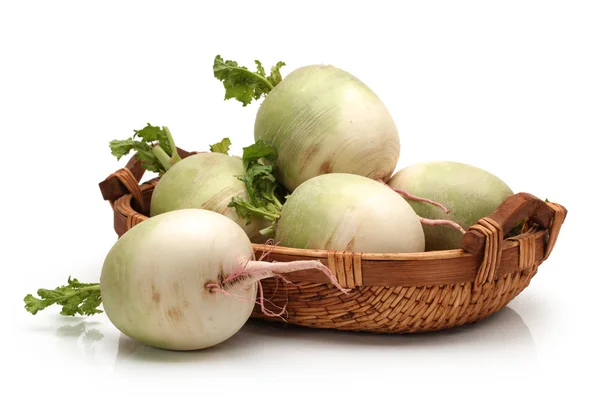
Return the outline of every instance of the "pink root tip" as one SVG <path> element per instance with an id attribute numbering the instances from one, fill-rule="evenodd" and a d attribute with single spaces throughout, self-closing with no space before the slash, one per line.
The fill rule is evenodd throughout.
<path id="1" fill-rule="evenodd" d="M 328 267 L 317 260 L 303 260 L 287 262 L 270 262 L 262 260 L 245 260 L 240 262 L 240 267 L 234 270 L 223 279 L 220 284 L 212 283 L 207 284 L 206 288 L 213 292 L 246 300 L 251 301 L 250 299 L 238 296 L 227 291 L 223 287 L 239 285 L 248 285 L 256 282 L 258 285 L 258 297 L 257 304 L 261 305 L 261 310 L 266 316 L 275 317 L 280 317 L 285 313 L 287 304 L 277 313 L 271 311 L 265 307 L 265 301 L 269 302 L 275 306 L 271 301 L 265 300 L 262 285 L 261 280 L 266 278 L 273 277 L 280 279 L 286 283 L 291 284 L 289 280 L 282 276 L 284 274 L 302 270 L 315 269 L 319 270 L 325 274 L 333 285 L 344 294 L 348 294 L 352 290 L 341 287 L 335 276 Z M 264 253 L 260 259 L 267 257 Z"/>
<path id="2" fill-rule="evenodd" d="M 429 199 L 416 196 L 409 193 L 401 189 L 395 188 L 391 186 L 386 183 L 381 179 L 377 180 L 382 183 L 399 194 L 405 198 L 430 204 L 440 208 L 444 211 L 445 215 L 446 214 L 450 213 L 450 210 L 442 204 L 438 202 Z"/>
<path id="3" fill-rule="evenodd" d="M 277 313 L 273 312 L 265 307 L 265 301 L 270 303 L 275 306 L 271 301 L 264 298 L 264 294 L 262 285 L 260 281 L 258 283 L 259 292 L 258 299 L 254 302 L 260 306 L 261 310 L 266 316 L 273 317 L 281 317 L 286 311 L 287 303 L 282 307 L 280 312 Z M 233 294 L 225 290 L 215 283 L 210 283 L 204 286 L 212 292 L 221 294 L 225 296 L 230 297 L 244 301 L 253 302 L 253 300 L 249 298 Z M 284 321 L 286 320 L 282 318 Z"/>
<path id="4" fill-rule="evenodd" d="M 438 225 L 448 225 L 456 229 L 461 232 L 461 234 L 465 235 L 465 230 L 457 223 L 451 220 L 436 219 L 432 219 L 420 218 L 421 223 L 425 225 L 433 226 Z"/>

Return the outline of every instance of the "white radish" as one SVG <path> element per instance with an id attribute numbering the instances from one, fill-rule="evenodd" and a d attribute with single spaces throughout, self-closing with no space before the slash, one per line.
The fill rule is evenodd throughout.
<path id="1" fill-rule="evenodd" d="M 327 267 L 315 260 L 307 260 L 282 263 L 255 260 L 252 244 L 242 228 L 230 219 L 218 213 L 200 209 L 182 209 L 157 215 L 138 224 L 125 233 L 113 246 L 106 257 L 102 269 L 99 287 L 95 284 L 87 286 L 78 282 L 54 291 L 40 290 L 37 295 L 51 297 L 60 293 L 71 299 L 38 299 L 28 295 L 25 299 L 27 310 L 34 314 L 53 303 L 63 304 L 63 314 L 90 314 L 102 312 L 94 308 L 101 300 L 108 318 L 124 334 L 146 345 L 171 350 L 195 350 L 210 347 L 225 341 L 239 331 L 249 318 L 257 302 L 257 289 L 260 285 L 259 280 L 281 274 L 308 269 L 318 269 L 327 274 L 333 284 L 345 293 Z M 89 296 L 96 305 L 85 305 L 85 298 Z M 81 307 L 75 304 L 83 301 Z"/>

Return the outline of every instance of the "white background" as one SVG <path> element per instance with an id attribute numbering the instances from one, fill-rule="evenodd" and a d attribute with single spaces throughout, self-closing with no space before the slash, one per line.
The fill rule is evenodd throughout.
<path id="1" fill-rule="evenodd" d="M 53 1 L 0 3 L 0 86 L 2 251 L 1 322 L 2 365 L 0 398 L 13 400 L 125 397 L 129 399 L 163 399 L 183 395 L 197 399 L 325 399 L 403 399 L 407 397 L 457 399 L 518 399 L 556 395 L 587 399 L 597 398 L 599 260 L 597 256 L 598 154 L 600 119 L 600 10 L 597 2 L 572 1 L 330 2 L 293 1 L 254 2 L 113 2 Z M 284 75 L 303 64 L 329 63 L 357 75 L 381 97 L 394 116 L 401 138 L 400 168 L 418 161 L 442 159 L 472 163 L 502 177 L 515 192 L 525 191 L 563 204 L 570 211 L 554 252 L 527 289 L 500 313 L 478 324 L 452 331 L 420 336 L 381 336 L 287 328 L 251 322 L 228 342 L 203 352 L 175 353 L 140 347 L 120 334 L 103 316 L 88 318 L 61 318 L 54 307 L 33 317 L 23 310 L 23 296 L 40 288 L 62 285 L 70 274 L 84 281 L 97 281 L 103 259 L 115 240 L 109 203 L 103 201 L 97 183 L 126 163 L 110 156 L 108 141 L 127 137 L 147 123 L 169 126 L 179 146 L 188 150 L 207 150 L 208 144 L 229 136 L 236 154 L 252 142 L 256 104 L 244 108 L 236 101 L 223 102 L 223 87 L 212 75 L 212 61 L 217 54 L 250 67 L 257 58 L 269 67 L 279 60 L 285 61 Z"/>

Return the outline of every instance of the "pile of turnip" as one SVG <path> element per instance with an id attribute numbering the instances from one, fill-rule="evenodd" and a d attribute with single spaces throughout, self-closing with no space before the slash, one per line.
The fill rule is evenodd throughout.
<path id="1" fill-rule="evenodd" d="M 103 312 L 122 333 L 150 346 L 174 350 L 202 349 L 224 342 L 243 327 L 258 302 L 264 314 L 283 315 L 285 310 L 271 310 L 262 296 L 261 279 L 304 269 L 320 269 L 342 293 L 346 293 L 326 266 L 316 261 L 269 262 L 256 260 L 252 245 L 270 242 L 292 248 L 384 253 L 415 253 L 458 248 L 464 232 L 479 219 L 488 215 L 513 193 L 501 179 L 478 167 L 454 161 L 426 161 L 398 170 L 400 158 L 400 137 L 391 113 L 370 87 L 347 71 L 328 65 L 307 65 L 282 76 L 283 61 L 276 64 L 268 73 L 258 60 L 254 71 L 217 55 L 212 72 L 225 88 L 225 99 L 237 99 L 243 106 L 261 100 L 251 135 L 241 155 L 229 155 L 230 139 L 211 145 L 197 144 L 199 152 L 181 159 L 169 128 L 148 124 L 128 138 L 110 141 L 110 152 L 118 159 L 131 153 L 148 169 L 161 177 L 152 194 L 149 209 L 149 218 L 126 232 L 109 251 L 102 267 L 99 283 L 82 283 L 70 277 L 67 285 L 25 296 L 25 308 L 33 314 L 55 303 L 62 306 L 61 315 L 90 315 Z"/>

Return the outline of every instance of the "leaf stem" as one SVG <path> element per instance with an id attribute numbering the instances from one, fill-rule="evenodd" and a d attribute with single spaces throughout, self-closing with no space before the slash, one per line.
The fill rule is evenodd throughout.
<path id="1" fill-rule="evenodd" d="M 40 311 L 54 304 L 63 306 L 60 315 L 73 316 L 77 314 L 86 315 L 90 315 L 103 312 L 98 307 L 101 303 L 101 291 L 99 283 L 82 283 L 77 280 L 69 277 L 68 284 L 64 286 L 53 289 L 39 289 L 37 292 L 38 299 L 31 294 L 27 294 L 24 299 L 25 305 L 25 309 L 32 314 L 35 315 Z"/>
<path id="2" fill-rule="evenodd" d="M 152 148 L 152 151 L 164 169 L 166 171 L 167 171 L 172 167 L 173 163 L 173 162 L 170 156 L 158 145 L 157 145 Z"/>
<path id="3" fill-rule="evenodd" d="M 175 164 L 176 162 L 181 160 L 181 158 L 178 153 L 177 150 L 174 140 L 168 127 L 164 126 L 163 125 L 163 129 L 167 137 L 170 149 L 171 149 L 171 158 L 172 164 Z"/>
<path id="4" fill-rule="evenodd" d="M 279 214 L 272 213 L 268 212 L 263 209 L 255 207 L 246 202 L 245 206 L 247 209 L 253 212 L 253 214 L 261 216 L 270 221 L 274 221 L 280 217 Z"/>
<path id="5" fill-rule="evenodd" d="M 261 230 L 259 230 L 259 232 L 260 234 L 266 237 L 273 237 L 275 234 L 275 229 L 273 225 L 271 225 Z"/>
<path id="6" fill-rule="evenodd" d="M 278 210 L 280 210 L 282 209 L 282 205 L 280 201 L 278 199 L 276 195 L 272 195 L 274 196 L 272 197 L 275 204 Z"/>
<path id="7" fill-rule="evenodd" d="M 75 290 L 76 293 L 90 292 L 95 291 L 100 291 L 100 284 L 93 284 L 95 285 L 91 285 L 83 287 L 77 287 Z M 56 301 L 64 300 L 73 296 L 73 294 L 69 294 L 62 297 L 56 298 Z"/>
<path id="8" fill-rule="evenodd" d="M 274 87 L 266 78 L 248 69 L 237 67 L 231 67 L 230 65 L 229 69 L 240 70 L 244 72 L 244 73 L 251 74 L 263 82 L 268 86 L 270 92 Z"/>

